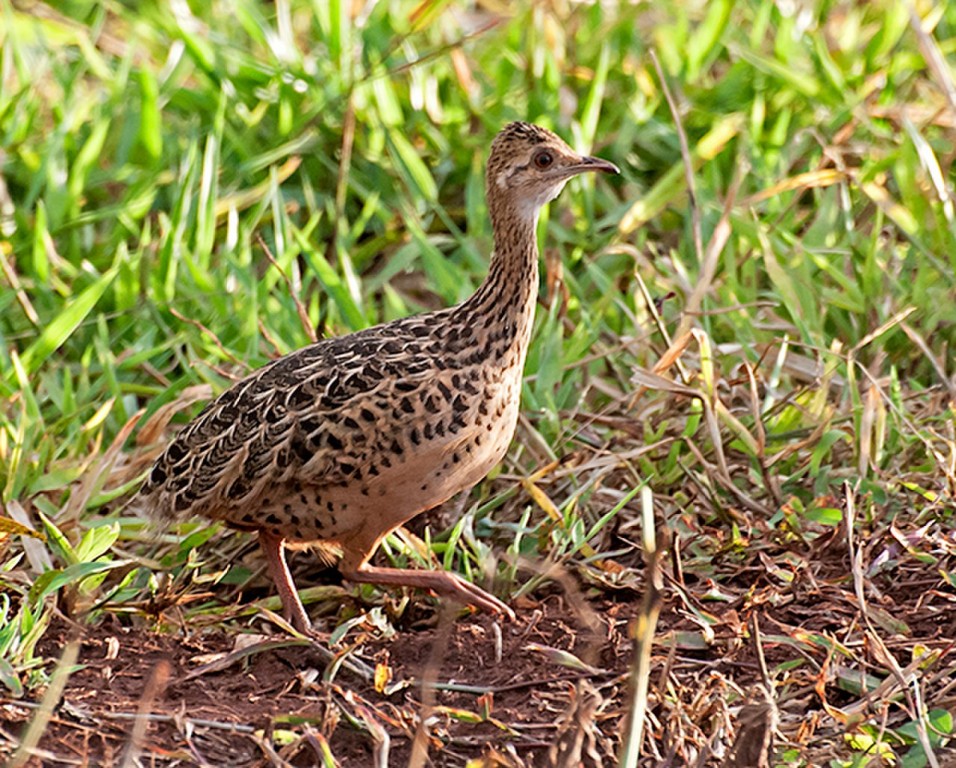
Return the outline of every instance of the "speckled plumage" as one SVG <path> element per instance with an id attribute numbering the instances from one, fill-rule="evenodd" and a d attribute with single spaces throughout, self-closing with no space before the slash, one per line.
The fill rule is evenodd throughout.
<path id="1" fill-rule="evenodd" d="M 588 170 L 617 171 L 610 163 L 579 156 L 550 131 L 525 123 L 511 123 L 496 137 L 487 166 L 487 194 L 496 248 L 486 280 L 474 295 L 457 307 L 397 320 L 346 336 L 322 340 L 272 362 L 222 393 L 179 433 L 156 462 L 137 499 L 159 516 L 203 515 L 242 530 L 258 531 L 287 612 L 299 630 L 306 630 L 308 620 L 291 583 L 282 553 L 283 542 L 321 542 L 342 551 L 341 573 L 354 580 L 428 587 L 481 607 L 511 613 L 499 600 L 449 573 L 373 568 L 366 563 L 383 537 L 394 528 L 480 480 L 504 456 L 516 426 L 522 371 L 530 338 L 538 284 L 535 226 L 539 206 L 556 196 L 569 176 Z M 552 161 L 541 168 L 544 152 Z"/>

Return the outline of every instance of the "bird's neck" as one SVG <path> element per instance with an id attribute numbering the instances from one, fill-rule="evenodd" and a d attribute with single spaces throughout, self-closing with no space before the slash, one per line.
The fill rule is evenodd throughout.
<path id="1" fill-rule="evenodd" d="M 523 366 L 529 344 L 539 286 L 538 255 L 536 232 L 537 214 L 526 217 L 502 215 L 501 211 L 492 209 L 492 220 L 495 246 L 486 278 L 478 289 L 460 308 L 460 318 L 481 333 L 485 332 L 493 337 L 495 354 L 503 355 L 501 362 L 507 365 Z"/>

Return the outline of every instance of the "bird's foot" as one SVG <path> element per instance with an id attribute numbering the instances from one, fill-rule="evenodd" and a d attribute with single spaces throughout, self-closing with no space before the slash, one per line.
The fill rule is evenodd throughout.
<path id="1" fill-rule="evenodd" d="M 516 615 L 510 607 L 490 593 L 452 573 L 441 571 L 422 571 L 407 569 L 384 568 L 364 565 L 352 570 L 343 570 L 344 577 L 356 582 L 408 586 L 431 590 L 439 594 L 493 613 L 503 615 L 512 621 L 516 620 Z"/>
<path id="2" fill-rule="evenodd" d="M 511 621 L 516 621 L 516 615 L 512 608 L 490 593 L 454 574 L 444 573 L 457 584 L 452 590 L 444 593 L 448 596 L 497 615 L 501 615 Z"/>

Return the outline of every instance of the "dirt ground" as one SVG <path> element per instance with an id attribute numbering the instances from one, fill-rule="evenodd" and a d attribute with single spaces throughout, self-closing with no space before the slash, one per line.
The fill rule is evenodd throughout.
<path id="1" fill-rule="evenodd" d="M 348 669 L 340 669 L 331 683 L 321 681 L 327 660 L 308 645 L 263 648 L 224 669 L 186 678 L 192 670 L 235 649 L 235 637 L 218 630 L 177 636 L 103 623 L 82 632 L 81 668 L 71 676 L 62 701 L 40 745 L 49 754 L 38 766 L 118 765 L 129 748 L 136 714 L 155 683 L 149 679 L 167 664 L 167 681 L 151 706 L 149 726 L 140 749 L 144 765 L 269 766 L 266 733 L 313 731 L 284 756 L 294 765 L 316 765 L 323 736 L 342 766 L 373 766 L 377 740 L 366 724 L 373 717 L 389 735 L 389 765 L 406 765 L 422 709 L 420 679 L 431 668 L 435 678 L 467 690 L 438 692 L 433 705 L 444 708 L 431 725 L 430 753 L 436 765 L 463 765 L 469 757 L 510 752 L 530 766 L 544 759 L 558 729 L 556 723 L 579 679 L 610 690 L 616 700 L 630 658 L 625 624 L 634 611 L 631 603 L 600 604 L 608 636 L 601 638 L 574 625 L 562 600 L 556 597 L 521 615 L 517 623 L 501 624 L 501 654 L 496 659 L 495 620 L 479 614 L 436 628 L 406 630 L 391 639 L 368 642 L 355 654 L 370 665 L 389 670 L 392 683 L 410 682 L 388 696 Z M 6 730 L 19 729 L 33 712 L 8 702 L 0 712 L 0 721 Z M 49 632 L 43 651 L 56 656 L 75 631 L 62 621 Z M 563 667 L 555 649 L 598 661 L 593 669 Z M 615 730 L 619 711 L 611 710 L 602 726 Z M 280 645 L 289 638 L 277 635 L 258 641 Z M 474 722 L 483 708 L 490 711 L 485 722 Z M 349 711 L 359 719 L 358 728 L 342 714 Z"/>
<path id="2" fill-rule="evenodd" d="M 614 765 L 633 651 L 627 628 L 641 601 L 637 591 L 591 591 L 585 605 L 556 591 L 540 599 L 518 601 L 518 621 L 500 623 L 480 613 L 451 620 L 430 611 L 431 602 L 421 596 L 418 620 L 387 638 L 357 624 L 336 650 L 379 671 L 374 677 L 339 667 L 330 681 L 322 679 L 330 664 L 318 649 L 277 632 L 257 636 L 214 629 L 161 633 L 147 626 L 128 627 L 115 617 L 80 631 L 61 619 L 46 633 L 40 652 L 57 659 L 71 636 L 81 638 L 80 661 L 41 741 L 39 766 L 112 765 L 186 765 L 221 766 L 320 765 L 326 747 L 344 768 L 407 764 L 417 735 L 433 766 L 473 766 Z M 909 719 L 907 695 L 887 669 L 887 652 L 935 705 L 953 710 L 954 595 L 934 574 L 915 566 L 872 580 L 866 628 L 844 559 L 816 552 L 812 571 L 799 572 L 786 592 L 770 581 L 784 561 L 766 557 L 762 567 L 735 568 L 740 575 L 718 587 L 706 578 L 670 579 L 655 643 L 648 730 L 658 754 L 647 751 L 647 765 L 719 765 L 739 729 L 741 706 L 761 679 L 758 645 L 772 674 L 779 717 L 776 748 L 820 766 L 847 752 L 847 737 L 868 721 L 897 725 Z M 19 732 L 35 713 L 27 701 L 0 700 L 0 728 L 10 735 Z M 910 664 L 919 648 L 934 653 L 923 666 Z M 440 688 L 423 700 L 422 678 L 436 681 Z M 859 688 L 865 672 L 870 687 L 884 683 L 870 698 Z M 941 765 L 956 765 L 950 754 L 941 749 L 936 756 Z M 237 651 L 237 637 L 252 644 Z"/>

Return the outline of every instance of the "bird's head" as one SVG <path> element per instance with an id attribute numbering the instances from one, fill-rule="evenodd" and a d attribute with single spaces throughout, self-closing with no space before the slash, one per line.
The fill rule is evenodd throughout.
<path id="1" fill-rule="evenodd" d="M 545 128 L 525 122 L 514 122 L 505 126 L 494 139 L 487 165 L 486 177 L 487 197 L 493 216 L 506 211 L 532 222 L 543 204 L 556 198 L 570 178 L 581 173 L 596 171 L 619 174 L 619 170 L 614 164 L 598 158 L 580 155 L 573 150 L 558 136 Z"/>

